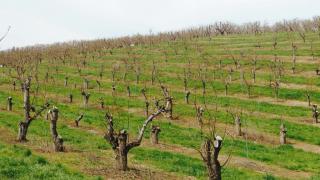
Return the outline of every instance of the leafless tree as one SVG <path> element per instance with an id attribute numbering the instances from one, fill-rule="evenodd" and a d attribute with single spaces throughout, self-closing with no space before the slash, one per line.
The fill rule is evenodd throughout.
<path id="1" fill-rule="evenodd" d="M 219 161 L 218 159 L 220 151 L 222 147 L 222 145 L 223 139 L 219 136 L 217 135 L 211 138 L 211 137 L 206 138 L 206 139 L 202 145 L 201 150 L 199 151 L 202 158 L 207 168 L 208 176 L 209 179 L 212 180 L 221 180 L 221 172 L 222 166 Z"/>
<path id="2" fill-rule="evenodd" d="M 66 76 L 64 80 L 64 86 L 67 87 L 68 85 L 68 78 L 70 77 Z"/>
<path id="3" fill-rule="evenodd" d="M 103 97 L 100 97 L 99 100 L 100 108 L 103 109 L 104 109 L 104 105 L 105 105 Z"/>
<path id="4" fill-rule="evenodd" d="M 295 74 L 296 64 L 296 56 L 297 46 L 296 45 L 292 43 L 292 61 L 293 65 L 292 66 L 292 73 Z"/>
<path id="5" fill-rule="evenodd" d="M 214 25 L 215 30 L 218 34 L 223 35 L 231 34 L 231 31 L 232 33 L 234 27 L 233 26 L 230 22 L 216 22 Z"/>
<path id="6" fill-rule="evenodd" d="M 152 64 L 152 72 L 151 77 L 152 75 L 151 80 L 153 86 L 155 81 L 156 80 L 157 72 L 155 61 L 153 59 Z"/>
<path id="7" fill-rule="evenodd" d="M 185 94 L 185 101 L 188 105 L 189 103 L 189 99 L 191 92 L 190 91 L 186 91 Z"/>
<path id="8" fill-rule="evenodd" d="M 7 98 L 7 109 L 8 111 L 12 111 L 13 102 L 12 101 L 12 97 L 11 96 Z"/>
<path id="9" fill-rule="evenodd" d="M 13 81 L 12 86 L 13 84 L 13 91 L 17 90 L 16 89 L 16 81 Z"/>
<path id="10" fill-rule="evenodd" d="M 149 115 L 149 106 L 150 104 L 147 97 L 146 92 L 146 88 L 143 88 L 141 91 L 142 94 L 144 98 L 145 104 L 145 116 L 148 117 Z"/>
<path id="11" fill-rule="evenodd" d="M 23 82 L 24 100 L 24 108 L 25 114 L 24 112 L 25 118 L 23 122 L 22 120 L 19 124 L 19 130 L 18 137 L 18 141 L 22 142 L 27 140 L 26 136 L 27 136 L 28 129 L 32 121 L 36 119 L 43 111 L 49 107 L 49 104 L 47 103 L 42 106 L 38 111 L 37 110 L 33 116 L 31 116 L 31 114 L 32 106 L 30 102 L 30 91 L 31 81 L 31 77 L 29 77 Z"/>
<path id="12" fill-rule="evenodd" d="M 52 137 L 54 144 L 54 148 L 56 152 L 60 152 L 64 151 L 63 140 L 61 136 L 60 137 L 57 131 L 57 124 L 59 111 L 57 107 L 53 107 L 48 113 L 50 118 L 50 122 L 51 122 L 50 126 Z"/>
<path id="13" fill-rule="evenodd" d="M 155 118 L 162 113 L 166 111 L 167 110 L 163 107 L 162 107 L 148 117 L 143 124 L 142 127 L 139 132 L 138 136 L 135 141 L 129 142 L 128 141 L 128 135 L 127 131 L 123 129 L 123 130 L 119 131 L 119 133 L 116 133 L 113 126 L 113 118 L 111 114 L 107 112 L 105 116 L 107 125 L 107 131 L 105 135 L 105 139 L 110 143 L 114 152 L 116 156 L 118 170 L 126 171 L 128 168 L 127 161 L 128 163 L 127 156 L 128 154 L 131 149 L 135 147 L 140 146 L 146 128 L 151 121 Z"/>
<path id="14" fill-rule="evenodd" d="M 156 144 L 158 144 L 159 140 L 159 134 L 161 131 L 160 127 L 158 126 L 156 126 L 152 125 L 151 130 L 151 136 L 150 134 L 151 143 L 155 145 Z"/>
<path id="15" fill-rule="evenodd" d="M 314 123 L 318 123 L 318 118 L 320 113 L 319 112 L 317 109 L 317 104 L 313 104 L 312 107 L 312 111 L 313 115 L 312 115 L 314 119 Z"/>
<path id="16" fill-rule="evenodd" d="M 84 115 L 82 112 L 75 120 L 75 124 L 77 128 L 79 126 L 79 122 L 83 119 Z"/>
<path id="17" fill-rule="evenodd" d="M 83 91 L 82 91 L 81 95 L 83 96 L 83 103 L 84 107 L 87 107 L 90 95 L 91 94 Z"/>
<path id="18" fill-rule="evenodd" d="M 204 108 L 200 106 L 198 106 L 196 102 L 194 102 L 194 106 L 196 113 L 196 119 L 201 129 L 201 133 L 203 129 L 203 123 L 204 125 L 203 118 L 204 112 Z"/>
<path id="19" fill-rule="evenodd" d="M 281 145 L 286 144 L 286 136 L 287 130 L 283 122 L 281 122 L 280 129 L 280 143 Z"/>
<path id="20" fill-rule="evenodd" d="M 311 98 L 309 93 L 306 94 L 306 95 L 308 103 L 308 106 L 311 106 Z"/>
<path id="21" fill-rule="evenodd" d="M 96 80 L 96 82 L 98 86 L 98 90 L 100 93 L 101 87 L 101 82 L 98 80 Z"/>
<path id="22" fill-rule="evenodd" d="M 72 103 L 73 101 L 73 95 L 70 93 L 68 97 L 69 97 L 69 103 Z"/>
<path id="23" fill-rule="evenodd" d="M 243 132 L 242 134 L 241 125 L 241 113 L 237 112 L 228 111 L 231 115 L 234 121 L 236 135 L 238 136 L 242 136 Z"/>
<path id="24" fill-rule="evenodd" d="M 85 78 L 84 77 L 83 84 L 83 88 L 86 90 L 90 89 L 89 88 L 89 80 Z"/>
<path id="25" fill-rule="evenodd" d="M 163 94 L 164 98 L 165 96 L 166 104 L 166 111 L 167 109 L 166 117 L 172 120 L 173 118 L 173 98 L 174 97 L 170 96 L 168 89 L 162 85 L 161 86 L 161 87 Z"/>

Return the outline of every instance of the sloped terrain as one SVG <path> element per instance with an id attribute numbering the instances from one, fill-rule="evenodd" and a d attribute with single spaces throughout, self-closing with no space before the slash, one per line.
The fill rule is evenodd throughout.
<path id="1" fill-rule="evenodd" d="M 220 158 L 222 163 L 229 159 L 228 163 L 223 168 L 222 177 L 226 179 L 320 179 L 320 135 L 319 124 L 314 123 L 311 107 L 306 96 L 310 96 L 311 104 L 320 103 L 320 82 L 316 70 L 319 66 L 320 37 L 314 33 L 307 33 L 305 43 L 296 32 L 291 39 L 284 33 L 267 33 L 260 35 L 234 35 L 164 41 L 111 48 L 100 49 L 86 53 L 73 53 L 72 48 L 68 49 L 68 56 L 61 58 L 50 55 L 44 55 L 38 69 L 38 81 L 32 79 L 31 102 L 38 107 L 46 101 L 59 108 L 58 132 L 64 138 L 65 152 L 54 152 L 50 131 L 50 123 L 45 117 L 45 113 L 31 123 L 27 137 L 28 141 L 23 143 L 16 141 L 19 123 L 24 116 L 23 97 L 15 69 L 9 73 L 9 67 L 1 67 L 0 86 L 0 179 L 89 179 L 206 179 L 206 169 L 198 152 L 203 141 L 204 134 L 208 133 L 210 125 L 214 119 L 217 133 L 224 137 Z M 173 98 L 173 120 L 162 116 L 157 117 L 151 124 L 160 126 L 159 144 L 153 145 L 150 141 L 150 127 L 147 128 L 142 145 L 131 150 L 129 154 L 129 170 L 125 172 L 116 170 L 113 150 L 104 137 L 106 130 L 105 111 L 113 114 L 116 130 L 125 129 L 129 132 L 129 140 L 134 140 L 146 117 L 144 113 L 145 103 L 141 90 L 145 88 L 147 97 L 150 102 L 150 114 L 155 110 L 153 98 L 162 99 L 161 85 L 166 87 Z M 230 112 L 240 112 L 243 135 L 237 136 L 234 126 L 234 120 Z M 204 108 L 204 125 L 203 129 L 197 121 L 194 103 Z M 283 122 L 287 129 L 287 144 L 280 145 L 279 138 L 280 126 Z M 87 107 L 83 106 L 82 90 L 91 93 Z M 13 98 L 13 111 L 8 111 L 6 105 L 9 95 Z M 185 102 L 185 89 L 184 81 L 188 81 L 186 89 L 190 91 L 189 104 Z M 292 41 L 296 47 L 296 65 L 292 61 Z M 77 128 L 74 121 L 82 112 L 84 116 Z M 274 85 L 275 81 L 280 83 L 277 94 Z M 273 48 L 274 36 L 277 36 L 277 47 Z M 88 88 L 84 87 L 84 79 L 88 79 Z M 69 103 L 69 94 L 73 94 L 73 102 Z M 104 108 L 100 107 L 101 100 L 106 104 Z M 17 85 L 14 91 L 12 85 L 15 80 Z M 128 96 L 128 87 L 130 87 L 130 96 Z M 255 81 L 252 77 L 255 70 Z M 64 84 L 67 76 L 68 83 Z M 153 73 L 155 78 L 152 83 Z"/>

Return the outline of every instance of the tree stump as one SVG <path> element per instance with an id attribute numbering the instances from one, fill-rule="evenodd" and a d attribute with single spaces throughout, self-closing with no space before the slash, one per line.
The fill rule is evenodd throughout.
<path id="1" fill-rule="evenodd" d="M 84 107 L 87 107 L 90 95 L 90 93 L 83 92 L 81 93 L 83 97 L 83 103 Z"/>
<path id="2" fill-rule="evenodd" d="M 318 123 L 319 111 L 317 110 L 317 106 L 318 105 L 314 104 L 312 106 L 312 110 L 313 116 L 312 114 L 314 121 L 314 123 Z"/>
<path id="3" fill-rule="evenodd" d="M 155 145 L 156 144 L 158 144 L 159 138 L 159 134 L 161 131 L 160 127 L 158 126 L 152 126 L 151 129 L 151 134 L 150 139 L 151 137 L 151 143 Z"/>
<path id="4" fill-rule="evenodd" d="M 89 87 L 89 80 L 88 79 L 84 79 L 84 83 L 83 81 L 84 85 L 83 83 L 83 88 L 87 90 Z"/>
<path id="5" fill-rule="evenodd" d="M 223 139 L 219 136 L 216 136 L 213 140 L 211 139 L 207 139 L 203 144 L 200 151 L 201 155 L 202 158 L 207 168 L 208 174 L 208 179 L 211 180 L 221 180 L 221 167 L 220 163 L 218 159 L 219 153 L 221 149 Z"/>
<path id="6" fill-rule="evenodd" d="M 72 103 L 73 101 L 73 95 L 71 94 L 69 94 L 69 103 Z"/>
<path id="7" fill-rule="evenodd" d="M 65 77 L 64 82 L 64 86 L 67 87 L 68 85 L 68 77 Z"/>
<path id="8" fill-rule="evenodd" d="M 282 145 L 286 144 L 286 136 L 287 130 L 284 124 L 282 123 L 281 122 L 280 129 L 280 144 Z"/>
<path id="9" fill-rule="evenodd" d="M 189 98 L 191 93 L 189 92 L 191 91 L 186 91 L 185 94 L 185 101 L 188 105 L 189 103 Z"/>
<path id="10" fill-rule="evenodd" d="M 83 119 L 84 115 L 85 114 L 81 114 L 80 117 L 79 115 L 75 121 L 75 124 L 77 128 L 79 126 L 79 122 Z"/>
<path id="11" fill-rule="evenodd" d="M 8 111 L 12 111 L 13 102 L 12 101 L 12 97 L 8 97 L 7 100 L 7 109 Z"/>
<path id="12" fill-rule="evenodd" d="M 59 111 L 58 108 L 54 107 L 48 112 L 50 119 L 50 125 L 51 133 L 54 144 L 54 148 L 56 152 L 60 152 L 64 151 L 63 141 L 62 137 L 60 137 L 57 131 L 57 124 Z"/>
<path id="13" fill-rule="evenodd" d="M 242 136 L 241 127 L 241 119 L 237 114 L 235 117 L 235 127 L 236 135 L 238 136 Z"/>

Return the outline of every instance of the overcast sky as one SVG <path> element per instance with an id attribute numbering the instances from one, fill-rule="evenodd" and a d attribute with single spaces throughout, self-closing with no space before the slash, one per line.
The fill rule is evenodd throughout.
<path id="1" fill-rule="evenodd" d="M 320 0 L 0 0 L 0 36 L 6 32 L 8 25 L 12 27 L 6 39 L 0 43 L 0 50 L 6 49 L 15 46 L 23 46 L 44 43 L 48 43 L 72 40 L 104 38 L 135 34 L 139 33 L 144 34 L 149 33 L 150 29 L 154 32 L 174 30 L 200 25 L 204 25 L 222 20 L 228 20 L 236 23 L 240 23 L 259 20 L 263 22 L 272 23 L 279 20 L 298 18 L 310 18 L 316 15 L 320 15 Z"/>

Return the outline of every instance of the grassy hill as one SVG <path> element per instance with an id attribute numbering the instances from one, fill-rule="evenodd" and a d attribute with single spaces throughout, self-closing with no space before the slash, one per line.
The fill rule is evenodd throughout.
<path id="1" fill-rule="evenodd" d="M 31 101 L 37 108 L 46 101 L 59 108 L 58 132 L 64 138 L 65 152 L 54 152 L 49 120 L 45 120 L 45 114 L 33 121 L 29 129 L 27 142 L 23 143 L 17 142 L 18 125 L 24 115 L 23 104 L 23 94 L 20 89 L 19 81 L 14 78 L 17 74 L 14 68 L 10 71 L 10 67 L 0 68 L 0 179 L 155 179 L 206 179 L 207 173 L 198 151 L 203 141 L 203 136 L 208 133 L 209 124 L 214 119 L 218 135 L 225 135 L 220 157 L 222 163 L 230 156 L 228 163 L 223 168 L 222 175 L 223 179 L 320 179 L 320 135 L 319 124 L 314 123 L 311 108 L 306 100 L 309 94 L 312 104 L 320 103 L 320 81 L 316 71 L 320 64 L 320 37 L 314 33 L 308 32 L 304 43 L 298 33 L 293 33 L 290 38 L 286 32 L 276 34 L 266 33 L 259 35 L 230 35 L 205 38 L 180 39 L 105 49 L 83 53 L 71 53 L 62 59 L 48 54 L 43 56 L 38 68 L 38 77 L 32 79 Z M 159 144 L 153 145 L 150 141 L 150 125 L 148 127 L 141 145 L 129 152 L 129 171 L 121 172 L 116 169 L 114 156 L 111 146 L 104 138 L 106 127 L 104 115 L 107 111 L 113 114 L 116 130 L 124 129 L 128 131 L 130 140 L 134 140 L 145 119 L 144 111 L 145 101 L 140 91 L 145 87 L 150 106 L 149 112 L 154 112 L 153 98 L 162 98 L 161 85 L 166 86 L 173 97 L 173 120 L 160 116 L 151 123 L 160 126 Z M 240 112 L 243 135 L 237 136 L 234 129 L 234 120 L 229 112 Z M 204 129 L 197 123 L 194 102 L 205 108 L 204 115 Z M 281 123 L 286 124 L 288 141 L 287 145 L 279 145 L 279 128 Z M 91 93 L 88 106 L 84 108 L 81 90 Z M 185 101 L 184 79 L 187 75 L 187 90 L 191 92 L 188 105 Z M 8 96 L 13 97 L 13 111 L 7 111 L 6 105 Z M 296 65 L 292 61 L 292 42 L 296 47 Z M 74 121 L 82 112 L 84 116 L 77 128 Z M 83 89 L 84 79 L 88 80 L 88 89 Z M 280 83 L 277 95 L 274 82 Z M 73 102 L 69 103 L 69 94 L 73 94 Z M 102 100 L 105 105 L 104 109 L 99 106 Z M 277 47 L 272 47 L 277 36 Z M 13 80 L 18 84 L 13 91 Z M 203 94 L 203 82 L 205 82 L 205 94 Z M 132 94 L 128 97 L 127 86 Z M 156 78 L 152 84 L 152 73 Z M 252 76 L 255 70 L 255 82 Z M 65 77 L 69 78 L 66 86 Z"/>

